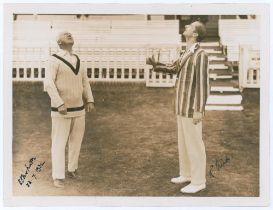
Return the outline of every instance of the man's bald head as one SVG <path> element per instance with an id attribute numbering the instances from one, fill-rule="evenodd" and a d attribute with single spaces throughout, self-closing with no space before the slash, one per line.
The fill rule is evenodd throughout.
<path id="1" fill-rule="evenodd" d="M 72 34 L 70 32 L 64 31 L 65 32 L 61 32 L 57 37 L 57 40 L 56 40 L 59 46 L 71 45 L 71 47 L 74 43 L 74 40 Z"/>

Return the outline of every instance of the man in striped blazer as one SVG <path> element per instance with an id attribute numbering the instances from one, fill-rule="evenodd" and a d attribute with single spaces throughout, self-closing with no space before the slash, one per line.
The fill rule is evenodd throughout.
<path id="1" fill-rule="evenodd" d="M 178 79 L 176 85 L 176 110 L 178 129 L 178 142 L 179 160 L 180 176 L 171 179 L 171 182 L 176 183 L 183 183 L 190 182 L 190 184 L 180 190 L 184 193 L 195 193 L 206 188 L 206 158 L 205 147 L 202 138 L 202 120 L 204 115 L 206 102 L 209 92 L 208 57 L 204 50 L 200 48 L 200 42 L 204 39 L 206 31 L 205 27 L 201 22 L 197 21 L 187 25 L 183 34 L 186 39 L 186 49 L 177 61 L 171 64 L 166 64 L 160 63 L 153 58 L 155 57 L 147 58 L 147 64 L 153 65 L 154 72 L 162 72 L 174 74 L 177 74 Z"/>

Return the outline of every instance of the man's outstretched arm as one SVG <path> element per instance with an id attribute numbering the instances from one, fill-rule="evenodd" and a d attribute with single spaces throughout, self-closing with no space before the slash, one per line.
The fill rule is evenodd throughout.
<path id="1" fill-rule="evenodd" d="M 147 58 L 146 63 L 146 64 L 151 65 L 153 66 L 153 70 L 156 72 L 159 72 L 173 74 L 177 74 L 178 72 L 178 60 L 170 64 L 166 64 L 155 61 L 154 57 L 150 57 L 152 58 Z"/>

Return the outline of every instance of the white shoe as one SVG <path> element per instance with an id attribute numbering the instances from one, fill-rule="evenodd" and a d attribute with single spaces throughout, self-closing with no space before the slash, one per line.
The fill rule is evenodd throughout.
<path id="1" fill-rule="evenodd" d="M 176 184 L 181 183 L 190 182 L 191 181 L 190 178 L 182 177 L 184 176 L 180 176 L 178 177 L 173 178 L 172 177 L 171 182 Z"/>
<path id="2" fill-rule="evenodd" d="M 198 185 L 190 184 L 181 189 L 181 192 L 184 193 L 196 193 L 206 188 L 206 185 L 204 184 Z"/>

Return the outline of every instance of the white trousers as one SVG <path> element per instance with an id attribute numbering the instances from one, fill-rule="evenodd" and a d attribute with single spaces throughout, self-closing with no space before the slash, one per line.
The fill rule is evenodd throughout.
<path id="1" fill-rule="evenodd" d="M 80 151 L 82 141 L 84 133 L 85 127 L 85 116 L 78 117 L 66 118 L 56 117 L 52 117 L 52 145 L 51 149 L 52 163 L 52 175 L 53 179 L 65 179 L 65 149 L 68 140 L 68 171 L 73 172 L 78 168 L 78 162 Z"/>
<path id="2" fill-rule="evenodd" d="M 202 122 L 200 122 L 196 125 L 193 124 L 193 119 L 184 117 L 177 115 L 178 135 L 178 142 L 179 162 L 180 176 L 183 176 L 187 178 L 191 178 L 191 183 L 196 185 L 201 184 L 205 184 L 206 180 L 206 158 L 205 147 L 204 143 L 202 139 Z"/>

